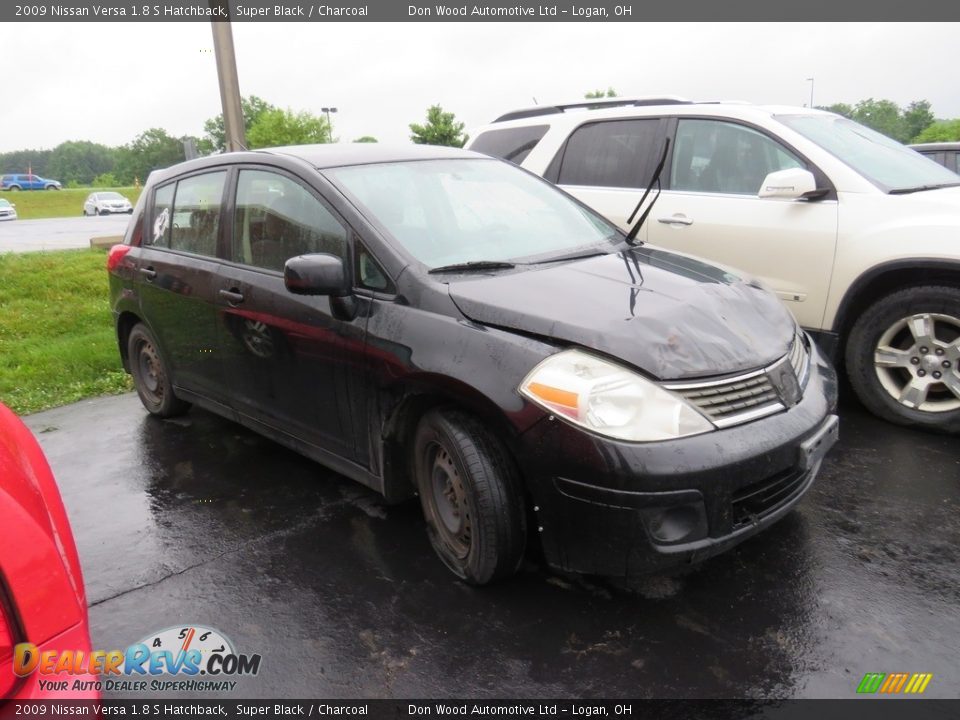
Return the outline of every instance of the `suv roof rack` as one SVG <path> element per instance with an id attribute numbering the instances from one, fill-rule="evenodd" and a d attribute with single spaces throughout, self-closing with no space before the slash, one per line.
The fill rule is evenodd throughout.
<path id="1" fill-rule="evenodd" d="M 539 106 L 512 111 L 498 117 L 493 122 L 498 122 L 561 113 L 571 110 L 605 109 L 619 107 L 633 107 L 663 105 L 694 104 L 691 100 L 676 96 L 622 98 L 589 100 L 575 103 Z"/>

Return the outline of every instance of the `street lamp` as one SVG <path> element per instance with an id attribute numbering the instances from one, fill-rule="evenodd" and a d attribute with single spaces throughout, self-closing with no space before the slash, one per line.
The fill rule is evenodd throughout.
<path id="1" fill-rule="evenodd" d="M 333 142 L 332 129 L 332 123 L 330 117 L 331 113 L 335 113 L 339 110 L 335 107 L 322 107 L 321 110 L 324 114 L 325 113 L 328 124 L 328 130 L 330 142 Z"/>
<path id="2" fill-rule="evenodd" d="M 809 106 L 812 110 L 813 107 L 814 93 L 814 77 L 810 77 L 806 79 L 810 84 L 810 97 Z"/>

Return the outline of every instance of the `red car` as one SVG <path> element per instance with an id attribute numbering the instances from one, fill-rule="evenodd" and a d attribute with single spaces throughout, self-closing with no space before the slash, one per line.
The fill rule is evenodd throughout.
<path id="1" fill-rule="evenodd" d="M 67 673 L 62 665 L 37 663 L 37 669 L 20 677 L 14 671 L 16 645 L 27 643 L 35 647 L 36 658 L 41 658 L 53 650 L 56 658 L 88 656 L 91 651 L 86 598 L 81 569 L 74 540 L 57 485 L 41 449 L 30 431 L 10 409 L 0 403 L 0 699 L 98 699 L 96 675 Z"/>

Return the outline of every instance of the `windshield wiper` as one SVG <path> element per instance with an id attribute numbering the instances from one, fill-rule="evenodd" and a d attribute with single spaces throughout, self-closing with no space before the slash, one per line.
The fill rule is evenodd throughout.
<path id="1" fill-rule="evenodd" d="M 446 265 L 433 268 L 428 271 L 431 274 L 447 272 L 464 272 L 503 269 L 510 269 L 517 266 L 513 263 L 502 261 L 490 261 L 480 260 Z"/>
<path id="2" fill-rule="evenodd" d="M 889 191 L 890 195 L 908 194 L 916 192 L 952 187 L 960 186 L 960 182 L 952 182 L 946 183 L 925 185 L 907 188 L 896 188 Z"/>
<path id="3" fill-rule="evenodd" d="M 670 144 L 670 140 L 668 136 L 664 141 L 664 147 L 660 159 L 652 177 L 642 197 L 626 221 L 628 225 L 632 222 L 637 213 L 649 194 L 654 182 L 657 186 L 657 194 L 650 203 L 635 225 L 630 229 L 626 236 L 626 242 L 632 246 L 636 245 L 635 239 L 639 231 L 659 197 L 661 191 L 660 178 L 667 157 Z"/>
<path id="4" fill-rule="evenodd" d="M 577 260 L 609 254 L 602 249 L 593 249 L 584 251 L 576 252 L 550 257 L 538 262 L 541 264 L 545 264 L 557 262 Z"/>

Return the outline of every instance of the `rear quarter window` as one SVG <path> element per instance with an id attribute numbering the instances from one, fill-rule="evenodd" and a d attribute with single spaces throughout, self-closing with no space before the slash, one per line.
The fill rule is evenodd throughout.
<path id="1" fill-rule="evenodd" d="M 506 160 L 519 165 L 536 146 L 550 128 L 547 124 L 534 126 L 491 130 L 479 135 L 471 146 L 471 150 Z"/>

